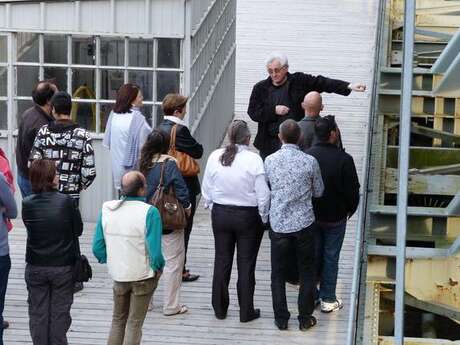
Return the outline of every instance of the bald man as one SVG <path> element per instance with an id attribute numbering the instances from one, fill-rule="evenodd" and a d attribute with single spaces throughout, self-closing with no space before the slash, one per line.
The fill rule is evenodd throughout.
<path id="1" fill-rule="evenodd" d="M 149 303 L 156 288 L 165 263 L 161 248 L 162 226 L 159 211 L 153 206 L 146 203 L 146 181 L 143 175 L 137 171 L 132 171 L 127 173 L 122 177 L 121 184 L 123 199 L 104 202 L 97 224 L 93 242 L 93 253 L 100 263 L 107 263 L 109 272 L 114 282 L 113 288 L 114 294 L 113 320 L 107 344 L 140 344 L 143 324 L 148 309 Z"/>
<path id="2" fill-rule="evenodd" d="M 303 102 L 301 104 L 303 111 L 304 109 L 305 117 L 298 122 L 301 129 L 302 134 L 299 146 L 304 152 L 314 145 L 318 142 L 315 132 L 315 123 L 317 119 L 321 118 L 320 114 L 324 107 L 321 94 L 315 91 L 311 91 L 305 95 Z M 340 132 L 337 128 L 338 132 L 338 139 L 336 144 L 339 148 L 343 148 Z"/>

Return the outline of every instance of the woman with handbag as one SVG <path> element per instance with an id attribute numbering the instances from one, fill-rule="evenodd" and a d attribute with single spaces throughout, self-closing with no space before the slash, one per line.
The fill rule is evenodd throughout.
<path id="1" fill-rule="evenodd" d="M 31 163 L 29 173 L 33 194 L 22 200 L 22 218 L 27 230 L 26 260 L 25 277 L 28 293 L 29 315 L 29 323 L 32 340 L 34 345 L 60 344 L 67 344 L 66 334 L 71 324 L 70 310 L 73 302 L 74 286 L 74 268 L 78 251 L 76 243 L 76 237 L 81 235 L 83 227 L 80 212 L 71 196 L 57 192 L 57 182 L 55 163 L 49 160 L 36 160 Z"/>
<path id="2" fill-rule="evenodd" d="M 178 169 L 174 158 L 166 154 L 169 149 L 169 138 L 168 134 L 159 130 L 154 130 L 148 137 L 141 151 L 140 170 L 147 179 L 147 201 L 159 209 L 163 224 L 162 249 L 166 263 L 163 272 L 162 279 L 165 283 L 163 313 L 167 316 L 182 314 L 188 311 L 187 306 L 179 304 L 182 273 L 185 255 L 183 230 L 186 225 L 186 217 L 190 215 L 191 206 L 187 187 Z"/>
<path id="3" fill-rule="evenodd" d="M 191 213 L 184 230 L 185 252 L 185 257 L 182 280 L 185 282 L 191 282 L 198 279 L 199 275 L 190 273 L 186 268 L 188 244 L 193 225 L 193 220 L 196 208 L 197 195 L 200 195 L 200 183 L 198 177 L 200 170 L 199 164 L 194 159 L 200 159 L 203 154 L 203 147 L 191 134 L 184 119 L 186 112 L 186 105 L 188 98 L 182 95 L 170 93 L 166 95 L 162 103 L 162 109 L 165 115 L 164 120 L 157 128 L 169 134 L 170 138 L 170 145 L 169 154 L 177 159 L 177 164 L 188 189 L 191 206 Z"/>
<path id="4" fill-rule="evenodd" d="M 256 153 L 249 151 L 250 133 L 248 126 L 245 121 L 236 120 L 231 123 L 228 132 L 229 143 L 225 148 L 214 151 L 209 157 L 203 179 L 202 192 L 206 208 L 212 208 L 211 216 L 215 245 L 215 255 L 212 291 L 212 303 L 216 318 L 221 319 L 226 318 L 229 301 L 228 287 L 231 275 L 234 252 L 236 245 L 238 275 L 237 288 L 240 311 L 240 322 L 252 321 L 260 316 L 260 310 L 254 308 L 253 299 L 255 287 L 255 270 L 258 252 L 263 235 L 263 223 L 267 223 L 270 200 L 270 192 L 266 181 L 264 168 L 262 159 Z"/>

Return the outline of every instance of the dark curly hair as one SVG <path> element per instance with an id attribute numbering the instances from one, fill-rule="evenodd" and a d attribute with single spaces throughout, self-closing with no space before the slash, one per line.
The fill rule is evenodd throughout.
<path id="1" fill-rule="evenodd" d="M 169 134 L 155 128 L 149 135 L 145 143 L 142 148 L 141 153 L 141 157 L 139 163 L 139 167 L 142 174 L 146 175 L 152 166 L 152 160 L 154 155 L 163 154 L 167 153 L 169 149 L 170 143 L 170 138 Z"/>

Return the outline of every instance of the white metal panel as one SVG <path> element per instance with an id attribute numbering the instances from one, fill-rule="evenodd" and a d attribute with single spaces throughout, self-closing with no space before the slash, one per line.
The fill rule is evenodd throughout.
<path id="1" fill-rule="evenodd" d="M 146 19 L 145 10 L 145 0 L 125 0 L 121 1 L 117 1 L 115 11 L 115 27 L 117 32 L 136 33 L 141 33 L 145 32 L 145 23 Z"/>
<path id="2" fill-rule="evenodd" d="M 71 31 L 75 28 L 74 2 L 68 2 L 64 3 L 45 3 L 45 29 L 52 31 Z"/>
<path id="3" fill-rule="evenodd" d="M 102 140 L 98 139 L 93 139 L 93 145 L 95 152 L 96 173 L 97 175 L 95 180 L 89 188 L 81 193 L 81 197 L 80 208 L 84 221 L 95 222 L 103 202 L 114 198 L 115 194 L 112 181 L 112 176 L 110 156 L 108 149 L 104 148 L 102 145 Z"/>
<path id="4" fill-rule="evenodd" d="M 152 33 L 154 36 L 167 37 L 177 37 L 182 38 L 185 34 L 185 0 L 154 0 L 151 4 L 151 17 Z"/>
<path id="5" fill-rule="evenodd" d="M 107 33 L 111 32 L 111 24 L 110 5 L 110 1 L 81 1 L 80 4 L 80 13 L 78 14 L 79 18 L 80 26 L 80 31 L 84 32 L 95 33 Z"/>
<path id="6" fill-rule="evenodd" d="M 28 3 L 26 4 L 11 4 L 10 7 L 10 24 L 12 28 L 18 29 L 22 29 L 39 30 L 41 17 L 40 4 L 34 3 Z"/>
<path id="7" fill-rule="evenodd" d="M 29 30 L 33 31 L 37 30 L 67 32 L 86 33 L 90 35 L 105 34 L 134 35 L 169 37 L 183 38 L 185 34 L 185 0 L 120 0 L 114 1 L 114 7 L 112 12 L 111 2 L 106 0 L 98 1 L 65 2 L 19 3 L 13 3 L 9 4 L 11 10 L 10 19 L 10 29 L 25 31 Z M 1 4 L 0 9 L 0 28 L 5 29 L 8 22 L 7 14 L 5 9 L 7 5 Z M 43 17 L 41 10 L 43 6 Z"/>
<path id="8" fill-rule="evenodd" d="M 6 27 L 6 22 L 7 24 L 6 17 L 6 5 L 0 5 L 0 28 L 2 28 Z"/>
<path id="9" fill-rule="evenodd" d="M 192 10 L 192 18 L 191 22 L 192 28 L 192 32 L 194 32 L 199 24 L 201 23 L 209 9 L 209 7 L 216 1 L 214 0 L 193 0 L 189 2 L 191 2 Z"/>

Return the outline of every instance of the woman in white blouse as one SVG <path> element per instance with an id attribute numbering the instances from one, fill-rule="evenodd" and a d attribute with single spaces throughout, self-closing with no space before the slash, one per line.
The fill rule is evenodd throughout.
<path id="1" fill-rule="evenodd" d="M 221 319 L 226 318 L 229 301 L 228 287 L 230 279 L 235 246 L 237 250 L 237 260 L 238 276 L 237 287 L 240 310 L 240 322 L 246 322 L 256 319 L 260 316 L 260 310 L 254 308 L 253 300 L 255 285 L 255 269 L 258 252 L 263 234 L 263 225 L 268 219 L 270 192 L 266 181 L 263 162 L 259 155 L 249 150 L 250 132 L 246 122 L 242 120 L 236 120 L 231 123 L 228 133 L 230 143 L 225 148 L 214 151 L 209 157 L 204 175 L 202 186 L 202 195 L 205 202 L 205 206 L 212 209 L 211 217 L 215 243 L 215 256 L 212 295 L 212 303 L 216 318 Z"/>

